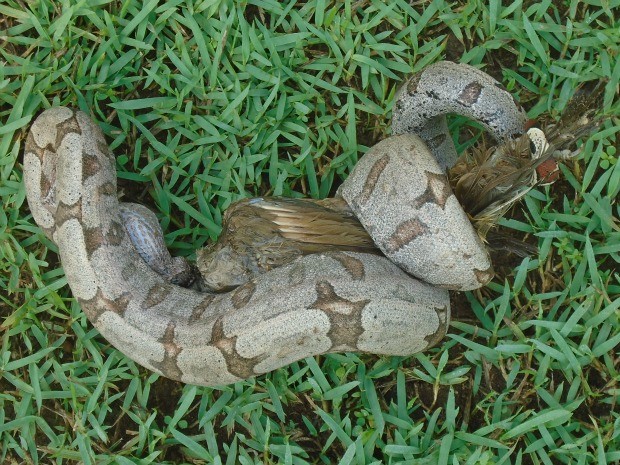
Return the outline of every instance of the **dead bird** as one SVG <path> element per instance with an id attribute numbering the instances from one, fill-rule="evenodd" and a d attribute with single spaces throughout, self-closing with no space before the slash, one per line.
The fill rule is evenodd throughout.
<path id="1" fill-rule="evenodd" d="M 255 275 L 262 273 L 283 265 L 303 255 L 334 251 L 349 251 L 380 254 L 379 250 L 343 199 L 335 198 L 321 200 L 262 197 L 242 200 L 233 204 L 227 209 L 223 219 L 222 232 L 217 243 L 197 251 L 197 265 L 202 277 L 204 290 L 221 292 L 239 286 Z"/>

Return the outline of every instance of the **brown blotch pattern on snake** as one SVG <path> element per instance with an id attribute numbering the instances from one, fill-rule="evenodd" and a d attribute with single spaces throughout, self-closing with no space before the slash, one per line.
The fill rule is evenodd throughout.
<path id="1" fill-rule="evenodd" d="M 427 225 L 417 218 L 414 218 L 409 220 L 404 221 L 398 226 L 385 245 L 387 250 L 391 253 L 398 251 L 400 249 L 416 239 L 428 233 L 429 229 Z"/>
<path id="2" fill-rule="evenodd" d="M 80 199 L 75 203 L 70 205 L 63 202 L 59 202 L 57 208 L 55 218 L 57 228 L 61 227 L 67 220 L 75 219 L 81 222 L 82 218 L 82 200 Z"/>
<path id="3" fill-rule="evenodd" d="M 103 227 L 85 228 L 83 231 L 85 246 L 88 257 L 91 257 L 94 252 L 101 247 L 109 245 L 112 246 L 117 246 L 121 245 L 125 235 L 124 227 L 119 222 L 112 222 L 108 230 L 104 231 Z"/>
<path id="4" fill-rule="evenodd" d="M 104 312 L 112 312 L 122 317 L 123 317 L 130 301 L 128 293 L 125 293 L 115 299 L 108 299 L 103 293 L 99 287 L 94 297 L 89 300 L 77 298 L 80 305 L 89 319 L 95 323 Z"/>
<path id="5" fill-rule="evenodd" d="M 50 195 L 53 191 L 54 187 L 54 183 L 52 179 L 44 173 L 42 172 L 40 182 L 40 190 L 42 199 L 49 199 Z"/>
<path id="6" fill-rule="evenodd" d="M 388 155 L 384 155 L 375 162 L 369 171 L 368 175 L 362 189 L 362 191 L 357 200 L 359 203 L 364 204 L 369 200 L 372 195 L 374 191 L 379 178 L 389 162 L 390 158 Z"/>
<path id="7" fill-rule="evenodd" d="M 142 307 L 146 309 L 153 307 L 163 302 L 170 293 L 172 289 L 172 286 L 167 284 L 157 284 L 150 288 L 144 301 Z"/>
<path id="8" fill-rule="evenodd" d="M 463 105 L 469 107 L 475 104 L 478 100 L 484 85 L 474 81 L 465 86 L 458 96 L 457 99 L 458 102 Z"/>
<path id="9" fill-rule="evenodd" d="M 237 288 L 234 292 L 231 298 L 232 303 L 235 309 L 239 309 L 247 305 L 256 290 L 256 284 L 252 281 L 248 281 L 248 282 Z"/>
<path id="10" fill-rule="evenodd" d="M 353 279 L 358 280 L 363 280 L 365 276 L 365 270 L 362 261 L 345 253 L 340 252 L 338 253 L 331 253 L 325 254 L 335 260 L 339 262 L 342 266 L 349 274 Z"/>
<path id="11" fill-rule="evenodd" d="M 188 323 L 193 324 L 199 321 L 204 313 L 209 307 L 212 303 L 215 298 L 215 295 L 206 295 L 199 304 L 192 309 L 192 313 L 189 319 Z"/>
<path id="12" fill-rule="evenodd" d="M 54 142 L 54 147 L 57 148 L 61 146 L 62 141 L 66 135 L 70 133 L 74 133 L 80 135 L 82 134 L 82 130 L 76 118 L 76 113 L 77 112 L 73 111 L 73 115 L 69 118 L 59 123 L 56 127 L 57 130 L 55 144 Z M 55 151 L 55 149 L 51 147 L 51 151 Z"/>
<path id="13" fill-rule="evenodd" d="M 183 374 L 178 365 L 177 358 L 183 349 L 175 342 L 175 332 L 176 324 L 173 322 L 169 322 L 163 336 L 157 340 L 163 345 L 164 351 L 164 359 L 160 362 L 150 360 L 151 365 L 156 369 L 173 379 L 180 380 Z"/>
<path id="14" fill-rule="evenodd" d="M 30 131 L 26 139 L 25 148 L 25 153 L 33 153 L 42 163 L 44 159 L 46 152 L 51 150 L 53 153 L 53 148 L 50 143 L 47 148 L 38 146 L 35 141 L 34 134 Z"/>
<path id="15" fill-rule="evenodd" d="M 84 182 L 89 178 L 99 173 L 101 169 L 101 164 L 98 159 L 95 155 L 88 154 L 84 154 L 82 161 L 82 181 Z"/>
<path id="16" fill-rule="evenodd" d="M 317 300 L 308 308 L 322 310 L 328 317 L 330 324 L 330 328 L 327 334 L 328 338 L 332 341 L 332 346 L 330 350 L 344 346 L 351 349 L 356 349 L 359 338 L 364 331 L 361 320 L 361 313 L 366 306 L 370 301 L 370 299 L 365 299 L 354 302 L 343 298 L 336 293 L 333 286 L 328 281 L 321 281 L 316 284 Z"/>
<path id="17" fill-rule="evenodd" d="M 425 176 L 427 180 L 427 187 L 423 193 L 413 201 L 414 208 L 418 209 L 427 203 L 438 205 L 440 208 L 445 209 L 446 202 L 450 196 L 454 195 L 451 189 L 447 178 L 445 175 L 424 171 Z"/>
<path id="18" fill-rule="evenodd" d="M 225 360 L 228 372 L 232 373 L 233 375 L 243 379 L 248 378 L 255 375 L 254 367 L 263 360 L 267 358 L 267 354 L 263 354 L 250 358 L 246 358 L 240 355 L 236 349 L 237 336 L 233 336 L 227 337 L 224 332 L 223 325 L 223 318 L 219 317 L 213 325 L 211 341 L 212 345 L 219 349 Z"/>

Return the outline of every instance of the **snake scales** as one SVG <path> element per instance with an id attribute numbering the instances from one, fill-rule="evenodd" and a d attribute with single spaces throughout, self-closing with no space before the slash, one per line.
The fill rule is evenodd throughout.
<path id="1" fill-rule="evenodd" d="M 156 232 L 132 238 L 128 232 L 135 209 L 117 201 L 115 161 L 98 126 L 83 113 L 63 107 L 48 109 L 37 118 L 28 135 L 24 157 L 24 175 L 28 200 L 35 221 L 56 244 L 71 289 L 90 321 L 110 343 L 138 363 L 169 378 L 200 385 L 222 385 L 264 373 L 308 356 L 331 352 L 354 351 L 405 356 L 429 348 L 441 340 L 448 327 L 450 315 L 448 289 L 472 289 L 488 283 L 493 274 L 488 254 L 448 185 L 444 170 L 456 161 L 456 153 L 446 126 L 445 113 L 459 113 L 480 122 L 499 140 L 523 134 L 526 115 L 496 80 L 468 65 L 440 62 L 409 78 L 396 96 L 392 128 L 394 135 L 374 146 L 359 162 L 339 191 L 385 256 L 342 251 L 311 254 L 255 277 L 230 292 L 211 294 L 179 286 L 175 278 L 187 272 L 183 265 L 159 249 L 161 267 L 149 266 L 139 255 L 140 241 L 150 242 L 148 247 L 164 247 Z"/>

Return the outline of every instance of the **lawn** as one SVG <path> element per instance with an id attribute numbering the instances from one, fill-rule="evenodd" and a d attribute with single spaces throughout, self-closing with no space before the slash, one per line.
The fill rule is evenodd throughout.
<path id="1" fill-rule="evenodd" d="M 274 464 L 609 464 L 620 463 L 620 189 L 618 85 L 620 81 L 620 0 L 516 2 L 367 0 L 302 2 L 189 0 L 0 0 L 0 339 L 0 462 L 8 464 Z M 219 388 L 201 388 L 170 381 L 138 366 L 109 345 L 90 324 L 69 291 L 52 242 L 35 225 L 26 202 L 21 172 L 25 136 L 34 117 L 49 105 L 79 106 L 99 122 L 116 157 L 122 199 L 143 203 L 156 211 L 173 254 L 188 256 L 218 237 L 223 211 L 236 199 L 258 195 L 330 197 L 364 151 L 388 135 L 394 92 L 405 77 L 442 58 L 477 65 L 504 83 L 534 118 L 547 113 L 555 119 L 581 81 L 608 78 L 603 109 L 611 116 L 585 144 L 580 158 L 561 164 L 562 181 L 533 191 L 502 221 L 502 230 L 538 246 L 539 254 L 526 258 L 496 257 L 497 276 L 484 290 L 453 295 L 453 319 L 448 336 L 432 351 L 406 358 L 340 354 L 307 359 L 258 378 Z M 459 140 L 461 150 L 476 142 L 477 129 L 468 127 Z M 452 118 L 454 137 L 465 121 Z"/>

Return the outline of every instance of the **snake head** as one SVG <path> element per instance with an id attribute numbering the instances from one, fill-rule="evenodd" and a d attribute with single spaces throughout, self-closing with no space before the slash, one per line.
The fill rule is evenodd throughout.
<path id="1" fill-rule="evenodd" d="M 124 226 L 135 249 L 149 267 L 159 274 L 169 283 L 189 288 L 197 278 L 197 271 L 187 260 L 181 257 L 172 257 L 166 247 L 162 231 L 155 214 L 145 206 L 133 203 L 121 203 L 120 208 L 120 215 Z"/>

